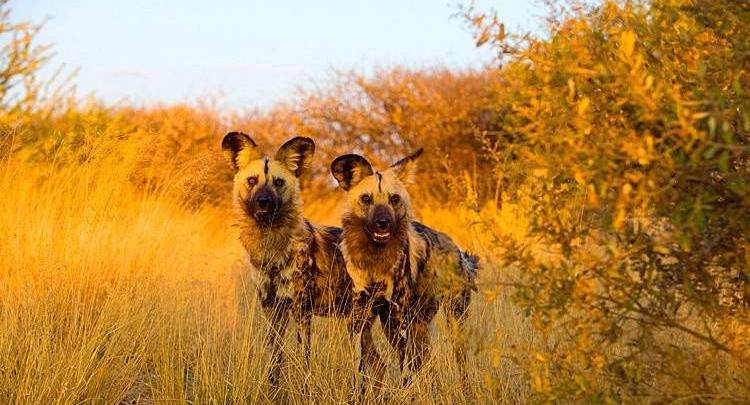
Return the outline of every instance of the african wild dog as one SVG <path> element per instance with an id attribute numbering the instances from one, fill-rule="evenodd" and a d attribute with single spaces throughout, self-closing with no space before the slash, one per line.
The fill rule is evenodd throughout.
<path id="1" fill-rule="evenodd" d="M 248 135 L 231 131 L 222 140 L 222 151 L 234 171 L 233 201 L 236 221 L 240 231 L 240 238 L 253 268 L 245 270 L 252 273 L 257 282 L 260 302 L 270 326 L 267 336 L 267 344 L 271 354 L 270 381 L 274 387 L 279 382 L 283 357 L 281 346 L 290 314 L 297 322 L 297 338 L 304 347 L 305 359 L 309 371 L 310 345 L 310 325 L 312 315 L 327 316 L 348 316 L 351 311 L 351 280 L 346 272 L 339 247 L 341 228 L 314 225 L 305 219 L 302 215 L 300 190 L 298 178 L 309 167 L 316 146 L 310 138 L 296 137 L 282 145 L 273 158 L 263 156 L 258 150 L 255 143 Z M 362 345 L 373 365 L 381 360 L 369 340 Z M 371 330 L 364 335 L 370 336 Z"/>
<path id="2" fill-rule="evenodd" d="M 463 326 L 475 281 L 479 258 L 462 250 L 446 235 L 415 221 L 410 199 L 406 186 L 412 179 L 416 166 L 416 160 L 423 152 L 419 150 L 383 171 L 376 171 L 364 157 L 352 154 L 340 156 L 331 163 L 331 171 L 341 188 L 347 192 L 345 207 L 342 217 L 342 249 L 348 273 L 352 279 L 355 296 L 353 300 L 353 315 L 361 325 L 366 325 L 378 315 L 384 325 L 391 325 L 400 338 L 397 344 L 402 370 L 408 365 L 412 373 L 419 369 L 429 351 L 429 324 L 442 304 L 451 326 L 455 356 L 463 373 L 466 356 L 464 343 Z"/>

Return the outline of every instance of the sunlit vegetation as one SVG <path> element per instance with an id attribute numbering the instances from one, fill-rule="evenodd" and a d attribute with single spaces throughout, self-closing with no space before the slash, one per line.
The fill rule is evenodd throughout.
<path id="1" fill-rule="evenodd" d="M 475 32 L 478 45 L 496 48 L 497 62 L 482 70 L 386 68 L 371 75 L 340 73 L 332 83 L 265 110 L 232 114 L 204 104 L 139 107 L 107 104 L 75 95 L 73 78 L 62 71 L 51 79 L 40 79 L 39 69 L 50 61 L 50 49 L 34 42 L 40 26 L 15 22 L 6 2 L 0 3 L 0 276 L 0 398 L 7 403 L 222 403 L 269 402 L 262 320 L 253 288 L 236 275 L 244 262 L 229 208 L 231 173 L 220 155 L 219 140 L 229 129 L 247 131 L 268 153 L 294 134 L 310 136 L 318 143 L 313 172 L 304 179 L 305 212 L 315 222 L 336 224 L 342 197 L 327 169 L 332 158 L 356 150 L 382 166 L 418 146 L 426 148 L 411 198 L 422 221 L 452 235 L 462 246 L 481 256 L 480 283 L 469 324 L 469 393 L 462 392 L 442 317 L 432 331 L 435 353 L 412 387 L 400 387 L 394 355 L 381 339 L 379 348 L 392 361 L 383 398 L 397 403 L 598 402 L 750 402 L 750 6 L 741 1 L 657 0 L 551 4 L 546 31 L 535 36 L 512 33 L 487 10 L 461 9 L 462 20 Z M 310 399 L 303 394 L 307 369 L 292 335 L 287 342 L 288 359 L 281 395 L 291 403 L 341 403 L 350 400 L 353 360 L 344 320 L 314 321 Z"/>
<path id="2" fill-rule="evenodd" d="M 565 333 L 548 340 L 536 359 L 545 366 L 533 373 L 535 390 L 546 398 L 637 400 L 641 398 L 696 401 L 741 401 L 750 395 L 749 275 L 750 229 L 750 56 L 750 5 L 746 2 L 652 0 L 648 2 L 606 1 L 593 7 L 574 4 L 560 9 L 550 23 L 548 40 L 529 39 L 506 34 L 501 22 L 468 8 L 467 17 L 477 29 L 478 39 L 495 47 L 506 64 L 497 72 L 506 85 L 492 104 L 499 117 L 497 127 L 484 135 L 503 181 L 522 207 L 529 224 L 528 240 L 509 240 L 503 263 L 519 270 L 514 296 L 540 332 Z M 544 245 L 544 255 L 533 249 Z"/>

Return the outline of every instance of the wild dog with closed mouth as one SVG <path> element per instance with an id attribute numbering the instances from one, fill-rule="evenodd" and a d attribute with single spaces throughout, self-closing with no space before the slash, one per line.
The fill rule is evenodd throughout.
<path id="1" fill-rule="evenodd" d="M 401 331 L 398 347 L 403 372 L 407 365 L 413 373 L 421 367 L 429 351 L 429 326 L 441 304 L 451 325 L 454 354 L 464 374 L 466 356 L 464 338 L 464 325 L 477 273 L 478 258 L 462 250 L 446 235 L 416 221 L 406 186 L 413 179 L 417 158 L 423 153 L 421 149 L 383 170 L 377 172 L 363 156 L 352 154 L 340 156 L 331 163 L 331 171 L 342 189 L 347 191 L 345 206 L 342 216 L 342 249 L 347 271 L 353 282 L 353 316 L 362 325 L 367 325 L 378 315 L 388 314 L 382 321 Z M 384 306 L 389 310 L 371 311 Z"/>
<path id="2" fill-rule="evenodd" d="M 315 145 L 311 138 L 295 137 L 283 144 L 272 158 L 263 155 L 249 136 L 239 132 L 230 132 L 222 139 L 222 151 L 234 172 L 233 203 L 235 220 L 240 232 L 240 238 L 252 267 L 244 270 L 252 273 L 256 279 L 261 306 L 269 323 L 266 339 L 271 359 L 269 378 L 272 385 L 277 387 L 283 362 L 282 341 L 290 315 L 296 321 L 298 341 L 303 345 L 306 364 L 309 371 L 311 316 L 348 316 L 351 312 L 351 280 L 345 270 L 343 258 L 339 249 L 341 228 L 316 225 L 305 219 L 302 212 L 299 178 L 308 168 L 314 155 Z M 378 365 L 381 361 L 371 339 L 371 329 L 363 335 L 362 348 L 366 361 Z"/>

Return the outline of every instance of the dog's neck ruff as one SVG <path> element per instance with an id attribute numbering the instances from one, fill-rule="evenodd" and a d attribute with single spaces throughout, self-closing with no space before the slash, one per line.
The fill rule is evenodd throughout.
<path id="1" fill-rule="evenodd" d="M 280 227 L 265 227 L 259 225 L 249 218 L 245 218 L 240 225 L 240 238 L 252 264 L 261 272 L 268 273 L 287 267 L 294 256 L 294 250 L 298 240 L 304 239 L 307 233 L 309 232 L 301 215 L 297 215 L 293 221 Z"/>

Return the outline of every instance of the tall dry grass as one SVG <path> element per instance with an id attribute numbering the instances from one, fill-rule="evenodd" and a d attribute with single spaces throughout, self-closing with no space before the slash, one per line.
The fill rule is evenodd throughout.
<path id="1" fill-rule="evenodd" d="M 30 404 L 105 403 L 262 403 L 272 400 L 266 381 L 266 358 L 263 346 L 264 322 L 256 306 L 254 286 L 242 284 L 243 253 L 227 210 L 207 206 L 196 211 L 177 202 L 164 184 L 144 189 L 133 185 L 132 174 L 139 166 L 139 145 L 133 141 L 111 141 L 87 150 L 86 158 L 35 164 L 8 157 L 0 166 L 0 229 L 0 284 L 0 397 L 4 403 Z M 433 329 L 434 356 L 413 387 L 400 388 L 395 359 L 379 334 L 380 349 L 392 363 L 387 390 L 370 400 L 387 398 L 398 403 L 434 403 L 522 401 L 527 394 L 526 377 L 504 357 L 502 351 L 529 348 L 533 337 L 515 307 L 501 293 L 477 295 L 470 324 L 471 399 L 462 395 L 442 318 Z M 279 400 L 292 403 L 341 403 L 350 400 L 353 360 L 344 320 L 314 320 L 312 367 L 308 375 L 291 332 L 287 340 L 287 366 Z M 472 226 L 471 212 L 453 217 L 446 212 L 425 210 L 424 221 L 456 234 L 467 247 L 487 250 L 489 245 Z M 335 194 L 330 201 L 311 201 L 308 208 L 311 218 L 334 220 Z M 482 274 L 485 279 L 496 270 L 488 262 Z M 302 395 L 306 377 L 312 396 Z M 240 302 L 248 302 L 247 311 L 241 311 Z"/>

